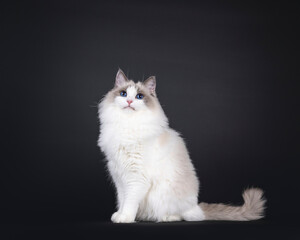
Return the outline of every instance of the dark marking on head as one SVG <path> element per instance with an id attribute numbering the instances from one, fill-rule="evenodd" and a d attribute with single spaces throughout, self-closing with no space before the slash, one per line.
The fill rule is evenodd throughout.
<path id="1" fill-rule="evenodd" d="M 114 102 L 116 97 L 120 96 L 121 91 L 126 91 L 130 87 L 135 87 L 137 94 L 143 94 L 144 98 L 137 101 L 143 101 L 147 107 L 151 109 L 155 109 L 158 104 L 159 106 L 159 103 L 157 99 L 155 90 L 156 86 L 156 80 L 154 76 L 150 77 L 146 80 L 143 82 L 139 82 L 135 83 L 133 80 L 129 80 L 126 76 L 122 71 L 120 68 L 117 74 L 114 88 L 110 91 L 109 91 L 105 97 L 105 101 L 108 103 L 112 103 Z"/>
<path id="2" fill-rule="evenodd" d="M 140 93 L 144 95 L 144 96 L 143 100 L 146 105 L 150 108 L 154 106 L 155 96 L 146 88 L 142 82 L 140 82 L 136 83 L 137 94 L 138 93 Z"/>
<path id="3" fill-rule="evenodd" d="M 117 87 L 119 86 L 115 86 L 111 91 L 115 96 L 118 96 L 119 95 L 121 91 L 127 91 L 128 87 L 131 87 L 135 85 L 135 84 L 132 80 L 128 80 L 128 82 L 124 85 Z"/>
<path id="4" fill-rule="evenodd" d="M 149 91 L 151 95 L 156 96 L 156 91 L 155 93 L 156 85 L 156 77 L 154 76 L 152 76 L 150 77 L 143 82 L 143 84 Z"/>

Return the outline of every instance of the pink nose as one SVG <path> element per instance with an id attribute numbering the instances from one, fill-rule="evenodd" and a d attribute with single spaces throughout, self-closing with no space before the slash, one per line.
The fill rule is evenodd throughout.
<path id="1" fill-rule="evenodd" d="M 129 106 L 133 101 L 131 100 L 127 100 Z"/>

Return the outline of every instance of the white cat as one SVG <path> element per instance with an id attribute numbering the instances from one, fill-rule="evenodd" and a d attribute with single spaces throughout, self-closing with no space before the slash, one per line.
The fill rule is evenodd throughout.
<path id="1" fill-rule="evenodd" d="M 219 204 L 198 203 L 199 180 L 196 175 L 195 170 L 183 140 L 178 133 L 168 126 L 168 120 L 156 96 L 156 82 L 155 77 L 150 77 L 143 82 L 135 83 L 127 78 L 120 69 L 116 76 L 114 88 L 104 97 L 99 105 L 100 133 L 98 144 L 106 156 L 108 169 L 117 190 L 118 211 L 112 215 L 111 220 L 116 223 L 130 223 L 136 220 L 145 221 L 174 221 L 229 220 L 255 220 L 263 217 L 264 203 L 262 190 L 253 188 L 247 190 L 243 193 L 244 205 L 238 207 Z"/>

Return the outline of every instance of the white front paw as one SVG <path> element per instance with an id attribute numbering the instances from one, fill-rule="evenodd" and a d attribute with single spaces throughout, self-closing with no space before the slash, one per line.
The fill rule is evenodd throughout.
<path id="1" fill-rule="evenodd" d="M 114 222 L 115 222 L 115 219 L 118 214 L 118 212 L 117 212 L 113 213 L 113 215 L 111 217 L 111 221 Z"/>
<path id="2" fill-rule="evenodd" d="M 116 212 L 112 215 L 111 220 L 112 222 L 117 223 L 133 223 L 135 219 L 135 217 L 136 216 L 127 214 Z"/>

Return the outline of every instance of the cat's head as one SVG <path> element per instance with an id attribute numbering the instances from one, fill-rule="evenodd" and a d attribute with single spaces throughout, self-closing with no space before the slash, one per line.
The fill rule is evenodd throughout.
<path id="1" fill-rule="evenodd" d="M 129 80 L 121 69 L 119 69 L 116 76 L 114 88 L 107 94 L 107 100 L 109 104 L 113 104 L 121 110 L 130 113 L 139 112 L 144 110 L 155 109 L 158 103 L 155 90 L 156 86 L 156 80 L 154 76 L 149 77 L 148 79 L 143 82 L 138 82 L 136 83 L 131 80 Z"/>

